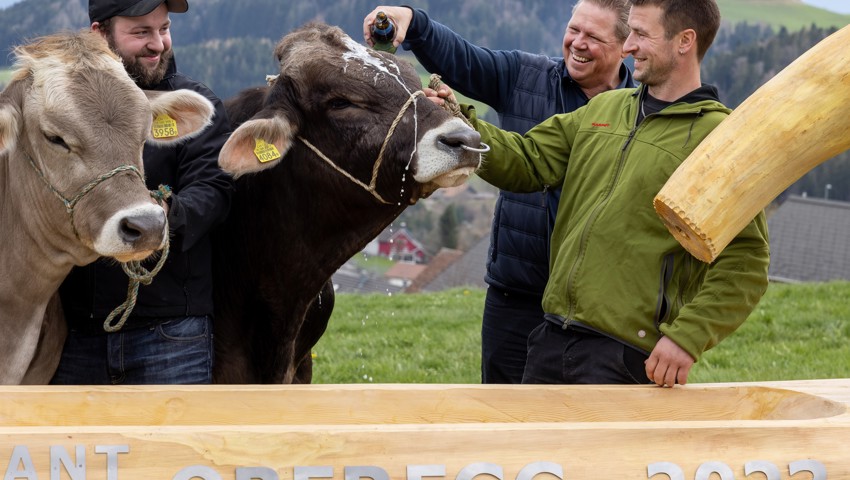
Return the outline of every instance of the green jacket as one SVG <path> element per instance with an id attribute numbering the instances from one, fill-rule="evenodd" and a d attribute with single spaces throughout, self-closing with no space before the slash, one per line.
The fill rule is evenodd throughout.
<path id="1" fill-rule="evenodd" d="M 732 111 L 718 102 L 710 87 L 697 90 L 713 94 L 693 103 L 677 102 L 648 117 L 635 129 L 641 88 L 604 92 L 576 111 L 551 117 L 523 136 L 501 130 L 476 118 L 473 108 L 467 111 L 483 142 L 492 147 L 478 173 L 483 179 L 502 189 L 519 192 L 538 191 L 548 186 L 564 186 L 552 238 L 549 279 L 542 303 L 545 312 L 568 325 L 574 322 L 593 329 L 650 353 L 661 335 L 667 336 L 697 360 L 701 354 L 721 341 L 745 321 L 767 288 L 769 256 L 768 233 L 763 211 L 730 243 L 710 266 L 692 257 L 668 231 L 653 208 L 653 199 L 665 182 L 692 150 Z"/>

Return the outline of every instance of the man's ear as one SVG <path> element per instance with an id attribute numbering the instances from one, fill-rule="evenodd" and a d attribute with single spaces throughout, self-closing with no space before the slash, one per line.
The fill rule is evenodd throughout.
<path id="1" fill-rule="evenodd" d="M 692 29 L 686 29 L 679 34 L 678 51 L 680 54 L 684 54 L 691 50 L 697 48 L 697 36 L 696 32 Z"/>
<path id="2" fill-rule="evenodd" d="M 277 114 L 271 118 L 252 119 L 244 123 L 232 133 L 220 152 L 219 159 L 219 166 L 225 171 L 237 178 L 242 175 L 261 171 L 276 166 L 290 148 L 297 132 L 296 127 L 283 116 Z"/>

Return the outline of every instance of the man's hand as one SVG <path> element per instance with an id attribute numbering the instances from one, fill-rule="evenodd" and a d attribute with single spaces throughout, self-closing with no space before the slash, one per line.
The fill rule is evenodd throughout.
<path id="1" fill-rule="evenodd" d="M 434 103 L 439 106 L 443 106 L 447 100 L 451 99 L 456 102 L 453 92 L 448 86 L 441 84 L 436 90 L 432 88 L 427 87 L 423 88 L 426 98 Z"/>
<path id="2" fill-rule="evenodd" d="M 694 363 L 694 359 L 684 350 L 666 336 L 663 336 L 658 342 L 645 363 L 647 377 L 659 386 L 672 387 L 677 383 L 683 385 L 687 383 L 687 378 L 690 370 Z"/>
<path id="3" fill-rule="evenodd" d="M 406 37 L 406 33 L 412 21 L 413 15 L 412 9 L 407 7 L 379 6 L 365 16 L 363 23 L 363 33 L 365 42 L 370 46 L 374 46 L 371 37 L 371 28 L 374 23 L 376 14 L 380 11 L 385 12 L 395 25 L 396 33 L 392 44 L 396 47 L 401 45 Z"/>

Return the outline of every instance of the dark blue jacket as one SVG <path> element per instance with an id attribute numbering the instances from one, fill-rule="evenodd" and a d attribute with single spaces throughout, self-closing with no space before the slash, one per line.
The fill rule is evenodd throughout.
<path id="1" fill-rule="evenodd" d="M 586 104 L 588 99 L 577 83 L 570 77 L 563 59 L 519 51 L 490 50 L 473 45 L 445 26 L 430 19 L 423 10 L 414 9 L 414 15 L 403 46 L 412 52 L 427 71 L 439 74 L 447 85 L 466 96 L 489 105 L 497 111 L 501 128 L 522 133 L 555 114 L 569 112 Z M 541 297 L 549 276 L 549 237 L 557 210 L 560 188 L 537 193 L 521 194 L 501 191 L 496 204 L 485 280 L 490 285 L 513 293 Z M 622 81 L 618 88 L 635 86 L 630 71 L 624 65 L 620 67 Z"/>

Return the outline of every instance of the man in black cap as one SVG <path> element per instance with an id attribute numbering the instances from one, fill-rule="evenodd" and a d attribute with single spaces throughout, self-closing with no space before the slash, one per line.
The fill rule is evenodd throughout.
<path id="1" fill-rule="evenodd" d="M 231 130 L 222 102 L 204 85 L 178 72 L 171 48 L 169 12 L 182 13 L 188 10 L 187 0 L 89 0 L 91 30 L 101 33 L 113 49 L 123 60 L 126 70 L 141 88 L 162 91 L 190 89 L 207 97 L 215 107 L 214 123 L 193 139 L 178 145 L 166 147 L 145 146 L 143 155 L 146 181 L 149 188 L 155 190 L 161 185 L 168 185 L 173 191 L 166 204 L 171 243 L 167 260 L 150 285 L 140 287 L 134 309 L 120 330 L 111 334 L 104 331 L 104 322 L 111 312 L 127 299 L 128 278 L 119 265 L 102 259 L 88 266 L 75 268 L 59 289 L 69 330 L 59 367 L 52 380 L 53 384 L 182 384 L 211 382 L 213 356 L 211 260 L 210 229 L 224 219 L 229 209 L 233 181 L 217 165 L 218 155 Z"/>

